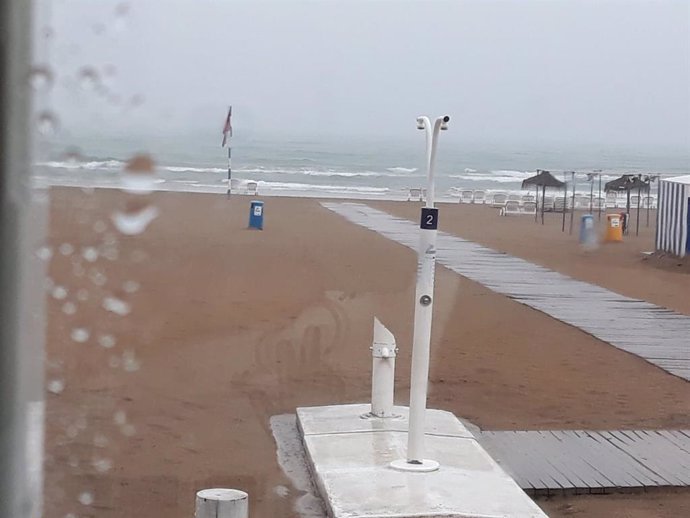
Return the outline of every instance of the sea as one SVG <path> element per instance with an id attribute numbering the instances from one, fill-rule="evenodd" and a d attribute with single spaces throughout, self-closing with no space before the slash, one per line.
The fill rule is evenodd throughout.
<path id="1" fill-rule="evenodd" d="M 418 138 L 269 136 L 233 137 L 230 141 L 232 152 L 232 177 L 239 193 L 250 182 L 256 182 L 259 195 L 375 199 L 407 199 L 410 188 L 426 188 L 425 145 L 423 134 L 419 131 Z M 571 182 L 571 171 L 576 171 L 576 190 L 589 193 L 588 173 L 601 173 L 602 184 L 623 174 L 673 176 L 690 174 L 690 153 L 686 150 L 538 142 L 516 143 L 490 142 L 468 142 L 447 138 L 440 133 L 435 173 L 436 195 L 440 201 L 458 200 L 461 190 L 483 190 L 487 192 L 520 192 L 522 181 L 536 173 L 537 169 L 549 170 L 558 178 Z M 145 154 L 156 163 L 155 190 L 219 193 L 227 192 L 228 150 L 221 147 L 221 135 L 191 133 L 187 134 L 163 135 L 101 135 L 59 136 L 44 140 L 38 147 L 33 175 L 39 184 L 68 186 L 117 188 L 121 186 L 123 169 L 132 156 Z M 599 190 L 597 178 L 594 190 Z"/>

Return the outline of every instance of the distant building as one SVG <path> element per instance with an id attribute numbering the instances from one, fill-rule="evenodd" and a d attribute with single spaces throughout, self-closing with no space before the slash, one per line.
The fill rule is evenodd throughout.
<path id="1" fill-rule="evenodd" d="M 690 255 L 690 241 L 689 237 L 690 219 L 690 175 L 670 178 L 660 180 L 657 218 L 656 241 L 656 250 L 667 252 L 680 257 Z"/>

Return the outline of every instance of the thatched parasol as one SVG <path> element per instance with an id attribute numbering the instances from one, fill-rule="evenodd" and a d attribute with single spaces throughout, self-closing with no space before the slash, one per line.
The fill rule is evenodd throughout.
<path id="1" fill-rule="evenodd" d="M 536 175 L 526 179 L 522 183 L 522 189 L 528 188 L 531 186 L 535 186 L 537 202 L 539 197 L 538 192 L 539 187 L 542 187 L 541 219 L 542 224 L 544 224 L 544 208 L 545 190 L 547 187 L 554 188 L 565 188 L 565 183 L 557 179 L 548 171 L 538 169 Z M 535 222 L 537 218 L 535 213 Z"/>

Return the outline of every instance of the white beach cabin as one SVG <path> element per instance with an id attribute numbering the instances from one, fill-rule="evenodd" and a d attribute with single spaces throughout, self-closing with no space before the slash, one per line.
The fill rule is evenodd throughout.
<path id="1" fill-rule="evenodd" d="M 679 257 L 690 255 L 690 240 L 688 236 L 690 224 L 690 175 L 671 178 L 661 179 L 659 189 L 656 236 L 656 250 L 668 252 Z"/>

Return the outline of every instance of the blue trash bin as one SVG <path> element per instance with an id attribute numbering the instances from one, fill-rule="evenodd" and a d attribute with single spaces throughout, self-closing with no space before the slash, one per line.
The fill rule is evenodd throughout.
<path id="1" fill-rule="evenodd" d="M 594 226 L 594 219 L 592 214 L 582 215 L 581 220 L 579 242 L 584 245 L 591 246 L 596 245 L 596 234 Z"/>
<path id="2" fill-rule="evenodd" d="M 249 228 L 253 228 L 261 230 L 263 229 L 263 210 L 264 202 L 255 200 L 252 201 L 250 206 L 249 223 Z"/>

